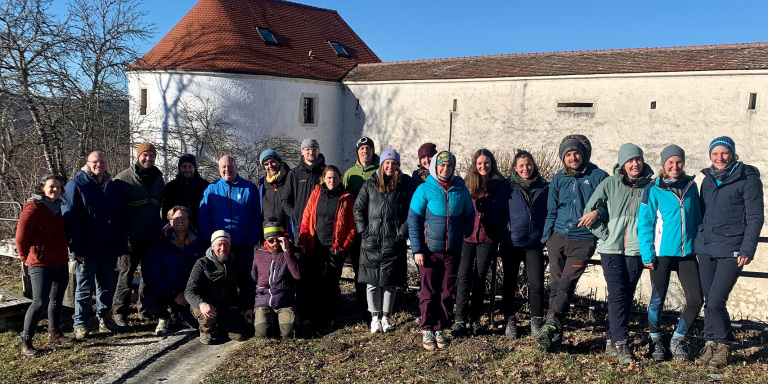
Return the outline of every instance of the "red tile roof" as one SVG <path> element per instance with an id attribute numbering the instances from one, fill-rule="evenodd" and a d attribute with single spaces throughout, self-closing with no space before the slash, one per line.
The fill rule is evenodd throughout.
<path id="1" fill-rule="evenodd" d="M 140 60 L 130 66 L 129 70 L 174 69 L 272 75 L 338 81 L 352 68 L 359 63 L 376 63 L 381 61 L 335 11 L 279 0 L 200 0 L 174 28 L 151 50 Z M 265 45 L 256 27 L 269 28 L 281 45 Z M 352 58 L 338 57 L 327 41 L 331 40 L 342 43 Z M 308 57 L 311 50 L 314 58 Z"/>
<path id="2" fill-rule="evenodd" d="M 456 58 L 395 62 L 359 65 L 345 77 L 343 81 L 377 81 L 490 78 L 601 74 L 614 74 L 695 71 L 743 70 L 768 69 L 768 43 L 757 43 L 663 48 L 650 48 L 596 51 L 583 51 L 503 55 Z"/>

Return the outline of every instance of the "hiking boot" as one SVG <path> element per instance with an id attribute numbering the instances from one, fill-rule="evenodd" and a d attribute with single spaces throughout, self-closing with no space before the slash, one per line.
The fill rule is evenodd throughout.
<path id="1" fill-rule="evenodd" d="M 731 362 L 732 354 L 732 349 L 731 345 L 726 344 L 716 343 L 713 349 L 713 354 L 710 360 L 708 365 L 715 368 L 719 369 L 723 368 Z"/>
<path id="2" fill-rule="evenodd" d="M 506 325 L 505 327 L 504 336 L 510 339 L 517 339 L 518 337 L 517 331 L 516 318 L 513 316 L 509 316 L 507 319 Z"/>
<path id="3" fill-rule="evenodd" d="M 50 330 L 48 331 L 49 339 L 49 344 L 56 345 L 63 345 L 71 343 L 73 341 L 71 338 L 67 337 L 62 333 L 60 331 L 56 330 L 52 331 Z"/>
<path id="4" fill-rule="evenodd" d="M 210 332 L 208 332 L 200 331 L 200 334 L 199 339 L 202 344 L 209 345 L 213 343 L 213 337 Z"/>
<path id="5" fill-rule="evenodd" d="M 85 327 L 78 327 L 74 329 L 74 334 L 75 340 L 76 340 L 80 341 L 85 339 L 88 333 Z"/>
<path id="6" fill-rule="evenodd" d="M 626 341 L 625 341 L 615 343 L 615 347 L 619 363 L 625 366 L 629 364 L 634 361 L 634 357 L 629 349 Z"/>
<path id="7" fill-rule="evenodd" d="M 652 339 L 650 344 L 649 351 L 652 357 L 656 362 L 660 362 L 665 360 L 666 356 L 666 350 L 662 342 L 662 338 L 655 340 Z"/>
<path id="8" fill-rule="evenodd" d="M 106 319 L 100 318 L 98 319 L 99 323 L 99 332 L 105 332 L 112 333 L 116 332 L 119 328 L 116 323 L 110 323 L 105 320 Z"/>
<path id="9" fill-rule="evenodd" d="M 435 349 L 436 348 L 435 337 L 435 333 L 432 331 L 425 331 L 427 330 L 423 331 L 422 345 L 426 350 L 431 351 Z"/>
<path id="10" fill-rule="evenodd" d="M 32 340 L 28 339 L 26 340 L 22 340 L 21 346 L 20 351 L 21 349 L 21 354 L 27 357 L 33 357 L 37 356 L 38 352 L 32 345 Z"/>
<path id="11" fill-rule="evenodd" d="M 477 321 L 472 322 L 471 327 L 472 334 L 476 336 L 482 334 L 484 330 L 484 328 L 481 324 L 479 320 L 475 320 Z"/>
<path id="12" fill-rule="evenodd" d="M 685 361 L 691 361 L 691 356 L 688 350 L 688 346 L 684 337 L 673 337 L 670 341 L 670 345 L 669 349 L 674 359 L 677 359 Z"/>
<path id="13" fill-rule="evenodd" d="M 155 331 L 155 335 L 159 336 L 163 335 L 169 332 L 168 327 L 170 321 L 167 319 L 160 318 L 157 325 Z"/>
<path id="14" fill-rule="evenodd" d="M 695 365 L 700 366 L 704 366 L 709 365 L 714 353 L 717 344 L 712 341 L 706 341 L 705 345 L 702 349 L 699 357 L 695 361 Z"/>
<path id="15" fill-rule="evenodd" d="M 125 320 L 122 314 L 115 314 L 112 319 L 112 323 L 116 326 L 120 328 L 124 328 L 128 326 L 128 324 Z M 100 319 L 100 326 L 102 322 Z"/>
<path id="16" fill-rule="evenodd" d="M 440 330 L 435 332 L 435 341 L 437 345 L 437 348 L 441 349 L 447 347 L 448 343 L 445 337 L 444 331 Z"/>
<path id="17" fill-rule="evenodd" d="M 385 316 L 381 320 L 381 328 L 383 333 L 391 332 L 395 330 L 394 326 L 390 323 L 389 318 Z"/>
<path id="18" fill-rule="evenodd" d="M 606 345 L 605 354 L 611 357 L 615 357 L 619 355 L 617 349 L 610 339 L 606 339 Z"/>
<path id="19" fill-rule="evenodd" d="M 463 337 L 468 335 L 468 332 L 466 328 L 466 323 L 463 321 L 455 321 L 451 327 L 450 329 L 451 331 L 451 335 L 454 337 Z"/>
<path id="20" fill-rule="evenodd" d="M 382 323 L 377 316 L 373 316 L 371 321 L 370 328 L 370 332 L 373 334 L 383 332 Z"/>
<path id="21" fill-rule="evenodd" d="M 543 319 L 544 318 L 536 316 L 538 317 L 532 317 L 530 326 L 531 328 L 531 334 L 534 338 L 537 336 L 541 329 L 544 323 Z"/>
<path id="22" fill-rule="evenodd" d="M 562 343 L 562 335 L 560 331 L 555 324 L 545 324 L 541 329 L 539 333 L 536 338 L 539 344 L 540 348 L 548 352 L 556 352 L 560 347 Z"/>

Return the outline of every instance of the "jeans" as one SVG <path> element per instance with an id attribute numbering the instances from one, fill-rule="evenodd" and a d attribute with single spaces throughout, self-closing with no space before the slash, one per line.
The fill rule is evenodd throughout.
<path id="1" fill-rule="evenodd" d="M 60 322 L 60 317 L 63 297 L 68 283 L 68 269 L 67 265 L 56 267 L 29 267 L 29 275 L 31 280 L 32 288 L 33 300 L 25 315 L 22 336 L 22 340 L 31 340 L 35 333 L 37 325 L 43 310 L 47 305 L 48 323 L 48 331 L 58 331 Z"/>
<path id="2" fill-rule="evenodd" d="M 130 242 L 130 250 L 128 254 L 120 256 L 118 262 L 119 274 L 114 294 L 113 315 L 117 315 L 128 316 L 130 309 L 131 287 L 137 267 L 145 258 L 151 243 L 137 242 Z M 144 281 L 142 278 L 139 287 L 139 297 L 144 296 Z M 139 310 L 141 310 L 141 304 L 139 301 Z"/>
<path id="3" fill-rule="evenodd" d="M 425 252 L 423 256 L 424 266 L 418 268 L 421 280 L 421 286 L 419 294 L 419 305 L 421 317 L 419 326 L 422 330 L 437 331 L 449 328 L 452 323 L 450 315 L 453 309 L 453 302 L 452 298 L 455 286 L 457 265 L 454 260 L 459 256 L 446 253 L 435 253 Z"/>
<path id="4" fill-rule="evenodd" d="M 709 255 L 699 255 L 699 269 L 703 294 L 706 300 L 704 323 L 704 340 L 725 344 L 731 344 L 735 340 L 727 307 L 727 301 L 742 269 L 738 267 L 737 258 L 733 257 L 716 258 Z"/>
<path id="5" fill-rule="evenodd" d="M 502 294 L 502 298 L 503 312 L 505 316 L 514 316 L 517 311 L 516 307 L 515 297 L 517 292 L 520 263 L 524 261 L 528 279 L 528 287 L 530 311 L 531 317 L 543 317 L 544 313 L 543 307 L 544 299 L 544 273 L 545 267 L 543 254 L 543 250 L 542 246 L 528 248 L 511 246 L 507 244 L 501 244 L 500 251 L 504 276 Z"/>
<path id="6" fill-rule="evenodd" d="M 556 231 L 550 238 L 547 244 L 549 260 L 550 276 L 550 294 L 549 309 L 547 315 L 547 320 L 554 320 L 560 329 L 570 307 L 570 303 L 579 279 L 587 267 L 587 262 L 593 254 L 597 243 L 592 240 L 568 240 Z"/>
<path id="7" fill-rule="evenodd" d="M 482 314 L 482 308 L 485 297 L 485 289 L 486 277 L 490 268 L 492 260 L 496 257 L 498 244 L 474 243 L 464 241 L 458 269 L 456 293 L 456 309 L 455 320 L 465 322 L 472 320 L 478 320 Z"/>
<path id="8" fill-rule="evenodd" d="M 642 258 L 638 256 L 627 256 L 620 254 L 601 254 L 601 263 L 608 290 L 608 298 L 609 328 L 606 334 L 606 338 L 614 343 L 628 340 L 628 325 L 635 291 L 644 268 Z"/>
<path id="9" fill-rule="evenodd" d="M 695 254 L 683 257 L 657 257 L 656 269 L 650 271 L 650 275 L 652 287 L 652 293 L 648 308 L 649 328 L 652 333 L 660 333 L 663 305 L 666 297 L 671 271 L 676 271 L 685 295 L 686 304 L 682 312 L 675 332 L 685 336 L 693 324 L 703 304 L 702 286 L 700 282 L 698 265 Z"/>
<path id="10" fill-rule="evenodd" d="M 92 313 L 91 297 L 95 291 L 96 295 L 97 317 L 104 319 L 112 306 L 113 292 L 115 286 L 114 279 L 114 272 L 116 265 L 116 258 L 109 256 L 102 256 L 100 257 L 88 257 L 82 262 L 77 262 L 76 273 L 75 310 L 73 317 L 74 328 L 88 327 Z"/>

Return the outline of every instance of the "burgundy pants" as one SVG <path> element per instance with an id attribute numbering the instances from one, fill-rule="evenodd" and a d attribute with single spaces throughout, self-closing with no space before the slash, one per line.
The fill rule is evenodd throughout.
<path id="1" fill-rule="evenodd" d="M 419 293 L 421 318 L 419 326 L 422 330 L 436 331 L 446 329 L 452 325 L 453 295 L 455 288 L 459 256 L 445 253 L 424 253 L 424 266 L 419 268 L 421 283 L 421 288 Z"/>

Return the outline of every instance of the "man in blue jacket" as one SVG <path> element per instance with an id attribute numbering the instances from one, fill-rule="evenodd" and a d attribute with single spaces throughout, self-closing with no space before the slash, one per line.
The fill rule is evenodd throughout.
<path id="1" fill-rule="evenodd" d="M 233 254 L 250 266 L 253 260 L 253 246 L 258 243 L 262 229 L 260 201 L 257 185 L 237 175 L 237 166 L 234 158 L 230 156 L 223 156 L 218 163 L 219 173 L 221 178 L 208 186 L 203 195 L 199 212 L 201 237 L 208 238 L 217 230 L 223 230 L 231 234 L 231 246 Z"/>
<path id="2" fill-rule="evenodd" d="M 559 155 L 565 167 L 552 178 L 547 205 L 547 215 L 543 232 L 542 242 L 547 244 L 550 273 L 550 291 L 549 308 L 546 321 L 540 332 L 536 337 L 541 347 L 550 352 L 557 352 L 562 342 L 562 326 L 570 306 L 570 301 L 579 279 L 586 268 L 586 263 L 593 255 L 596 245 L 596 238 L 588 229 L 596 222 L 601 212 L 597 209 L 583 215 L 587 203 L 597 186 L 609 175 L 589 161 L 591 156 L 591 145 L 584 135 L 569 135 L 564 138 L 559 147 Z"/>

